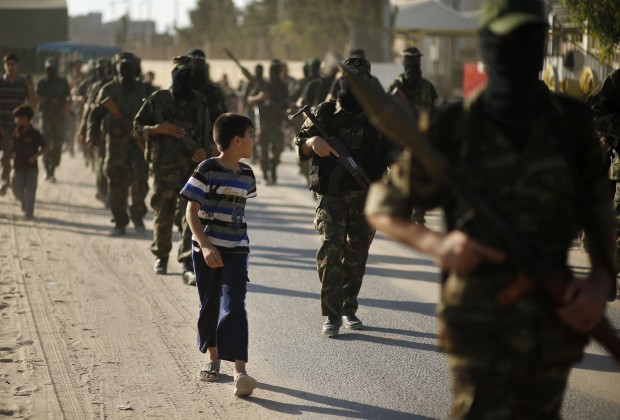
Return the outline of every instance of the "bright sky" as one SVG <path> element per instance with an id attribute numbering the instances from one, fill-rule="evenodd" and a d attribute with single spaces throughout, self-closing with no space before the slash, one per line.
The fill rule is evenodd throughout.
<path id="1" fill-rule="evenodd" d="M 103 14 L 103 21 L 107 22 L 112 20 L 116 20 L 128 12 L 132 20 L 142 20 L 151 19 L 156 21 L 157 29 L 158 32 L 163 32 L 174 26 L 175 18 L 178 27 L 185 27 L 189 25 L 189 18 L 188 11 L 194 8 L 197 0 L 67 0 L 69 16 L 82 15 L 94 12 L 99 12 Z M 240 7 L 246 4 L 249 0 L 234 0 L 235 4 Z"/>

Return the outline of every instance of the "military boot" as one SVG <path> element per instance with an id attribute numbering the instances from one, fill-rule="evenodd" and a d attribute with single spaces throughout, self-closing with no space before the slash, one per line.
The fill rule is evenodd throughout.
<path id="1" fill-rule="evenodd" d="M 154 264 L 153 269 L 156 274 L 166 274 L 167 272 L 168 257 L 167 256 L 165 257 L 160 257 L 156 259 Z"/>
<path id="2" fill-rule="evenodd" d="M 272 184 L 276 184 L 277 180 L 277 176 L 276 169 L 275 167 L 271 169 L 271 182 Z"/>
<path id="3" fill-rule="evenodd" d="M 117 223 L 110 233 L 110 236 L 115 237 L 122 236 L 126 234 L 125 226 L 119 225 Z"/>

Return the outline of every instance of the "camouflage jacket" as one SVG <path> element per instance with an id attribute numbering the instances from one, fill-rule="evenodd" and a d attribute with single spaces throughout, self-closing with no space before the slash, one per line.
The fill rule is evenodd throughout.
<path id="1" fill-rule="evenodd" d="M 135 137 L 144 141 L 146 145 L 145 156 L 147 162 L 162 166 L 192 165 L 191 157 L 197 148 L 204 148 L 209 155 L 213 149 L 213 142 L 211 136 L 211 119 L 204 95 L 194 91 L 192 101 L 187 101 L 173 97 L 171 90 L 163 89 L 157 91 L 144 101 L 133 122 L 133 133 Z M 149 130 L 152 126 L 166 122 L 183 126 L 187 134 L 185 138 L 179 139 L 163 135 L 149 136 Z"/>
<path id="2" fill-rule="evenodd" d="M 198 90 L 205 98 L 209 111 L 211 119 L 214 122 L 222 114 L 227 112 L 227 108 L 222 90 L 217 84 L 207 80 L 203 86 Z"/>
<path id="3" fill-rule="evenodd" d="M 379 179 L 390 164 L 394 162 L 402 150 L 389 141 L 372 126 L 364 114 L 355 114 L 344 109 L 338 101 L 329 101 L 319 104 L 314 112 L 317 119 L 331 137 L 338 137 L 350 153 L 353 158 L 365 171 L 371 181 Z M 313 159 L 310 177 L 310 189 L 321 194 L 330 193 L 330 183 L 334 184 L 331 176 L 336 173 L 336 168 L 340 165 L 335 156 L 321 157 L 313 153 L 309 156 L 303 156 L 300 152 L 300 148 L 305 141 L 314 136 L 320 136 L 320 132 L 308 118 L 295 138 L 299 160 Z M 343 177 L 339 181 L 339 192 L 360 190 L 360 187 L 349 173 L 340 169 Z"/>
<path id="4" fill-rule="evenodd" d="M 37 82 L 35 86 L 35 91 L 38 96 L 45 100 L 38 106 L 43 116 L 60 113 L 64 112 L 64 108 L 70 95 L 70 88 L 66 78 L 62 77 L 56 77 L 52 78 L 46 77 Z"/>
<path id="5" fill-rule="evenodd" d="M 100 138 L 102 122 L 103 120 L 103 130 L 106 136 L 106 145 L 115 149 L 119 146 L 125 147 L 137 147 L 136 143 L 133 139 L 133 129 L 132 125 L 134 117 L 140 108 L 146 94 L 143 83 L 135 83 L 135 89 L 131 90 L 123 88 L 117 80 L 112 80 L 102 86 L 98 93 L 95 102 L 95 110 L 90 113 L 88 125 L 87 129 L 88 133 L 88 138 Z M 114 115 L 110 109 L 118 110 L 119 115 Z M 106 108 L 107 105 L 112 108 Z"/>
<path id="6" fill-rule="evenodd" d="M 397 91 L 401 92 L 405 96 L 409 103 L 413 105 L 418 111 L 429 110 L 433 108 L 438 97 L 435 87 L 431 82 L 423 78 L 420 79 L 419 83 L 414 84 L 406 80 L 404 74 L 400 74 L 390 86 L 388 90 L 389 93 L 393 94 Z"/>
<path id="7" fill-rule="evenodd" d="M 476 192 L 543 258 L 560 266 L 566 264 L 568 251 L 579 230 L 589 221 L 600 227 L 613 224 L 607 181 L 601 171 L 602 165 L 598 143 L 593 135 L 591 115 L 582 102 L 541 91 L 539 103 L 541 111 L 532 120 L 521 123 L 505 124 L 492 119 L 485 111 L 482 96 L 464 107 L 462 103 L 454 104 L 435 114 L 428 133 L 429 140 L 448 160 L 453 176 L 466 181 L 469 187 Z M 366 211 L 371 214 L 387 214 L 409 218 L 414 207 L 432 208 L 440 207 L 444 210 L 447 230 L 460 229 L 478 241 L 498 249 L 504 249 L 505 245 L 487 225 L 456 200 L 449 190 L 426 174 L 410 152 L 406 152 L 390 172 L 385 184 L 374 184 L 370 191 Z M 483 263 L 468 276 L 450 272 L 446 282 L 461 287 L 452 294 L 444 293 L 444 305 L 477 305 L 485 299 L 484 311 L 502 311 L 494 301 L 498 292 L 515 278 L 519 266 L 509 259 L 503 264 Z M 579 179 L 586 193 L 581 195 L 575 179 Z"/>

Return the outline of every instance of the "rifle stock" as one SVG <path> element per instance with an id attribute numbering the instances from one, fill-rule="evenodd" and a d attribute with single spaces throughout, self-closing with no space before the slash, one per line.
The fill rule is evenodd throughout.
<path id="1" fill-rule="evenodd" d="M 507 291 L 504 296 L 498 296 L 498 302 L 503 300 L 502 304 L 509 305 L 521 296 L 524 292 L 533 288 L 539 288 L 557 308 L 564 306 L 564 291 L 566 283 L 565 279 L 573 274 L 559 270 L 542 260 L 498 213 L 480 196 L 465 183 L 455 177 L 449 169 L 446 157 L 438 152 L 418 129 L 413 112 L 400 102 L 369 82 L 341 68 L 354 94 L 372 123 L 389 138 L 405 148 L 414 151 L 415 157 L 428 173 L 447 187 L 450 192 L 470 208 L 489 226 L 505 245 L 509 254 L 519 263 L 525 277 L 518 286 L 518 290 Z M 620 340 L 607 319 L 604 318 L 588 333 L 597 341 L 603 345 L 616 360 L 620 363 Z"/>
<path id="2" fill-rule="evenodd" d="M 358 165 L 346 147 L 338 137 L 330 136 L 311 111 L 310 106 L 306 105 L 296 113 L 290 117 L 292 119 L 303 113 L 310 119 L 321 135 L 338 153 L 338 161 L 351 175 L 362 189 L 368 192 L 371 182 L 362 167 Z"/>

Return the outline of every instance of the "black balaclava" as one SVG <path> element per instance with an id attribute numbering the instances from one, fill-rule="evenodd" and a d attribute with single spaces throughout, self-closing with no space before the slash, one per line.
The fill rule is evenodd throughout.
<path id="1" fill-rule="evenodd" d="M 497 115 L 515 120 L 530 118 L 538 112 L 540 103 L 538 96 L 541 86 L 538 76 L 543 64 L 545 52 L 545 28 L 541 25 L 531 24 L 523 26 L 504 36 L 498 36 L 487 30 L 482 31 L 480 37 L 480 44 L 482 57 L 485 63 L 488 76 L 488 86 L 484 93 L 485 102 L 489 107 L 488 111 Z"/>
<path id="2" fill-rule="evenodd" d="M 193 72 L 189 69 L 185 68 L 183 69 L 175 68 L 172 72 L 172 93 L 175 98 L 179 98 L 188 101 L 192 99 L 192 92 Z"/>
<path id="3" fill-rule="evenodd" d="M 269 74 L 270 80 L 273 83 L 277 83 L 281 82 L 281 76 L 280 78 L 282 67 L 282 66 L 280 62 L 275 61 L 270 64 L 269 70 Z"/>
<path id="4" fill-rule="evenodd" d="M 46 72 L 48 78 L 55 78 L 57 77 L 58 71 L 57 67 L 53 66 L 49 66 L 45 68 Z"/>
<path id="5" fill-rule="evenodd" d="M 116 68 L 117 76 L 119 80 L 122 87 L 126 89 L 132 89 L 136 86 L 135 70 L 135 66 L 133 60 L 122 60 L 116 64 Z"/>
<path id="6" fill-rule="evenodd" d="M 350 112 L 355 113 L 361 113 L 362 109 L 359 103 L 351 90 L 345 77 L 343 76 L 338 79 L 340 89 L 337 93 L 337 97 L 340 104 L 344 109 Z"/>
<path id="7" fill-rule="evenodd" d="M 198 90 L 203 87 L 207 80 L 206 72 L 207 68 L 207 65 L 205 60 L 201 58 L 193 58 L 194 71 L 193 74 L 192 83 L 193 89 Z"/>
<path id="8" fill-rule="evenodd" d="M 405 56 L 403 60 L 405 79 L 410 82 L 415 83 L 419 81 L 422 76 L 421 65 L 421 61 L 420 56 Z"/>
<path id="9" fill-rule="evenodd" d="M 262 80 L 264 75 L 264 67 L 261 65 L 259 64 L 255 66 L 255 76 L 257 80 Z"/>
<path id="10" fill-rule="evenodd" d="M 320 77 L 320 70 L 321 62 L 317 57 L 310 62 L 309 67 L 309 77 L 312 78 L 316 78 Z"/>

